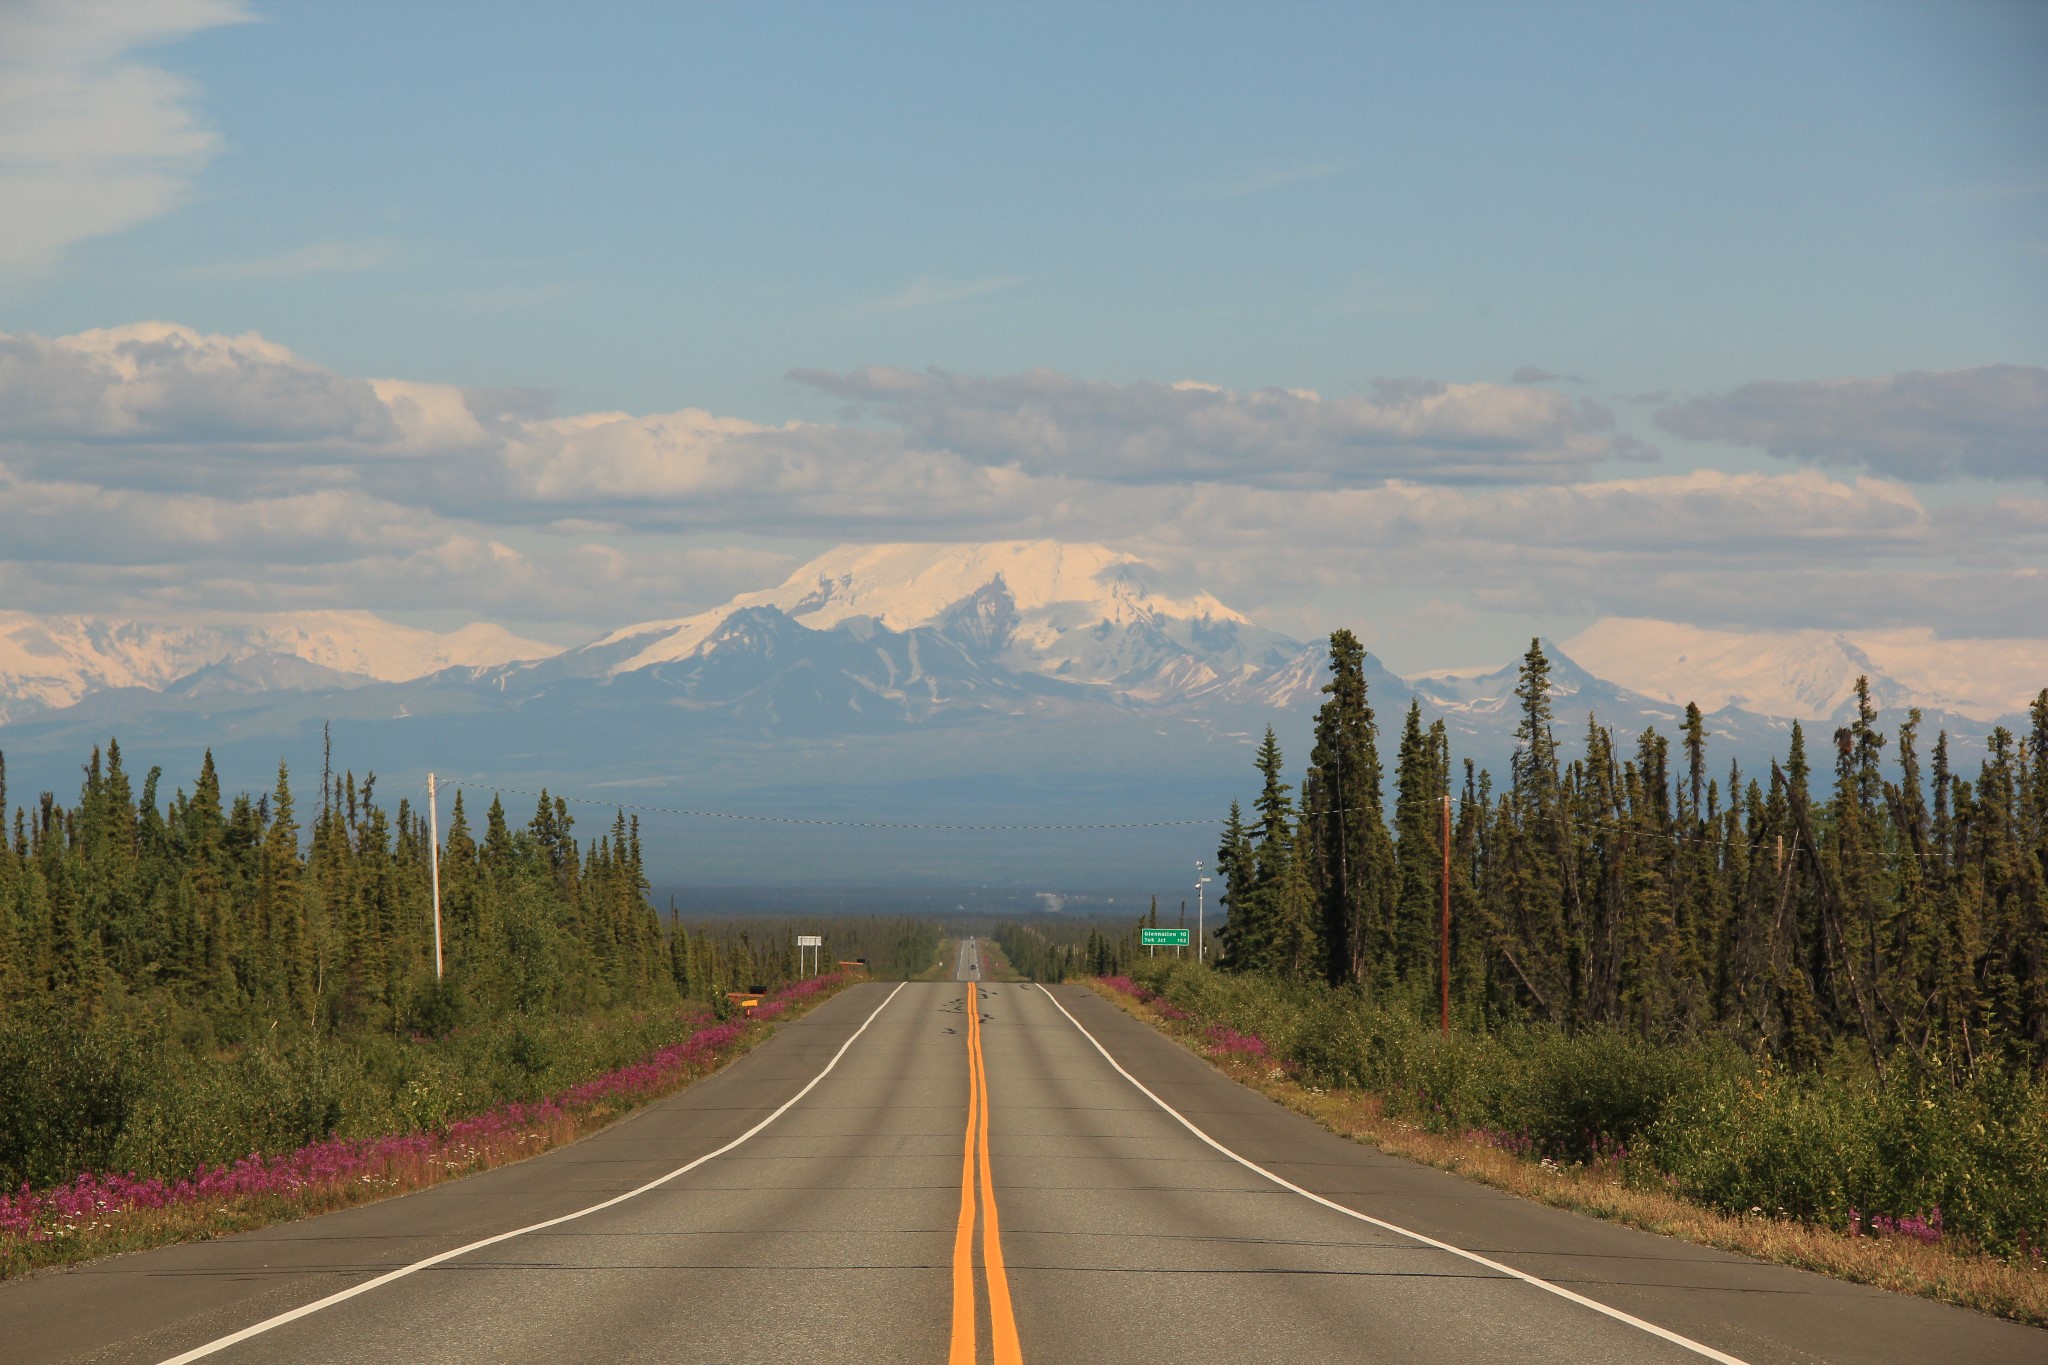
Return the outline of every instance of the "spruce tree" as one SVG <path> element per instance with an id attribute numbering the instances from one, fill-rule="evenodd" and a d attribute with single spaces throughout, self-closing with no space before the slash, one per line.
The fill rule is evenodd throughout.
<path id="1" fill-rule="evenodd" d="M 1441 883 L 1442 805 L 1447 775 L 1439 770 L 1435 748 L 1422 726 L 1419 702 L 1410 702 L 1397 755 L 1394 855 L 1398 871 L 1390 949 L 1381 968 L 1381 978 L 1420 982 L 1431 978 Z"/>
<path id="2" fill-rule="evenodd" d="M 1327 973 L 1333 981 L 1360 980 L 1377 974 L 1374 964 L 1391 958 L 1389 937 L 1398 890 L 1393 846 L 1386 827 L 1381 792 L 1383 774 L 1377 746 L 1377 727 L 1363 670 L 1365 651 L 1351 631 L 1339 630 L 1331 634 L 1329 646 L 1330 680 L 1322 690 L 1327 697 L 1316 717 L 1316 740 L 1303 786 L 1302 860 L 1319 908 L 1319 931 Z"/>

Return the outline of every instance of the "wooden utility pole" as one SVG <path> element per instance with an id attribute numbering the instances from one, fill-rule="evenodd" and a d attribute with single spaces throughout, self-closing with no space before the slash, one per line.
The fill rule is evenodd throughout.
<path id="1" fill-rule="evenodd" d="M 435 972 L 437 982 L 443 978 L 443 954 L 438 856 L 438 820 L 436 802 L 436 776 L 430 771 L 427 782 L 430 818 L 430 857 L 433 916 Z"/>
<path id="2" fill-rule="evenodd" d="M 1443 831 L 1442 896 L 1440 931 L 1440 1032 L 1447 1034 L 1449 1028 L 1451 955 L 1450 944 L 1451 874 L 1450 854 L 1451 846 L 1451 797 L 1446 789 L 1442 807 Z"/>

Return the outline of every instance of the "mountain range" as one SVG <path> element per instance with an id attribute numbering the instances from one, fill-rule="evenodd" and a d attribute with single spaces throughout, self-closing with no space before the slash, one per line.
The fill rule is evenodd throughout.
<path id="1" fill-rule="evenodd" d="M 490 666 L 553 654 L 554 647 L 514 636 L 499 626 L 478 622 L 446 634 L 404 627 L 362 611 L 322 611 L 288 615 L 263 615 L 222 622 L 181 625 L 0 612 L 0 725 L 41 711 L 72 706 L 91 693 L 113 689 L 175 690 L 179 687 L 219 685 L 232 677 L 242 690 L 286 689 L 303 691 L 415 679 L 447 668 Z"/>
<path id="2" fill-rule="evenodd" d="M 14 793 L 70 787 L 90 746 L 117 735 L 134 763 L 160 764 L 185 783 L 210 746 L 230 787 L 268 787 L 282 758 L 304 784 L 330 727 L 337 764 L 382 774 L 381 792 L 411 793 L 431 768 L 446 780 L 529 795 L 543 786 L 592 801 L 586 818 L 608 817 L 611 803 L 645 807 L 651 851 L 691 878 L 719 882 L 980 880 L 1070 886 L 1164 858 L 1183 867 L 1214 845 L 1213 828 L 1182 824 L 1121 830 L 978 834 L 770 823 L 774 820 L 853 820 L 879 824 L 1132 824 L 1206 819 L 1251 790 L 1251 747 L 1271 724 L 1298 772 L 1323 679 L 1324 646 L 1268 630 L 1206 593 L 1173 594 L 1135 557 L 1097 545 L 1043 542 L 839 547 L 801 567 L 780 585 L 699 613 L 612 629 L 577 648 L 557 649 L 482 623 L 444 634 L 397 626 L 360 611 L 273 616 L 191 626 L 0 614 L 0 737 Z M 1813 632 L 1750 640 L 1666 622 L 1600 622 L 1550 653 L 1559 736 L 1569 752 L 1590 714 L 1625 736 L 1653 725 L 1672 735 L 1688 695 L 1709 709 L 1714 761 L 1756 772 L 1783 749 L 1791 717 L 1835 724 L 1860 672 L 1889 712 L 1917 704 L 1969 750 L 1997 720 L 2018 728 L 2028 673 L 2048 682 L 2048 646 L 2013 645 L 1985 671 L 1938 667 L 1939 644 L 1895 632 L 1867 643 Z M 1389 762 L 1409 702 L 1450 729 L 1454 754 L 1500 772 L 1514 744 L 1516 659 L 1494 670 L 1398 677 L 1368 657 L 1368 679 Z M 660 808 L 750 817 L 713 822 Z"/>

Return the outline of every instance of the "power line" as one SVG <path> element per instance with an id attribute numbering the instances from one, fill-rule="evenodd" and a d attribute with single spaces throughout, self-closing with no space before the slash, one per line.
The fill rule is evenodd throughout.
<path id="1" fill-rule="evenodd" d="M 1222 825 L 1225 819 L 1211 818 L 1123 822 L 1069 823 L 942 823 L 814 818 L 753 814 L 638 804 L 505 787 L 487 783 L 450 780 L 445 785 L 538 798 L 545 796 L 574 804 L 596 805 L 619 810 L 707 819 L 786 825 L 941 832 L 1034 832 L 1119 830 Z"/>
<path id="2" fill-rule="evenodd" d="M 557 799 L 572 804 L 599 806 L 616 810 L 738 822 L 813 827 L 936 832 L 1073 832 L 1221 826 L 1228 820 L 1216 817 L 1124 822 L 1060 823 L 951 823 L 841 819 L 768 815 L 642 804 L 501 786 L 493 783 L 450 779 L 443 785 L 529 797 Z M 1689 835 L 1650 830 L 1618 822 L 1575 820 L 1567 813 L 1566 824 L 1601 829 L 1634 837 L 1681 843 L 1721 844 L 1728 841 L 1713 835 Z M 1353 811 L 1318 812 L 1324 815 L 1346 815 Z"/>

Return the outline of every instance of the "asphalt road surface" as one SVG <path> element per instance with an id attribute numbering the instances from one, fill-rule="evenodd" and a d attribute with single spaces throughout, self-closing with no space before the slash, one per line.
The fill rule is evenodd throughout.
<path id="1" fill-rule="evenodd" d="M 958 983 L 859 986 L 821 1007 L 727 1070 L 576 1145 L 422 1193 L 238 1237 L 151 1252 L 0 1285 L 0 1360 L 144 1362 L 786 1362 L 1572 1362 L 2048 1362 L 2048 1333 L 1651 1236 L 1514 1199 L 1339 1139 L 1235 1084 L 1082 988 Z M 957 971 L 979 964 L 964 946 Z"/>

